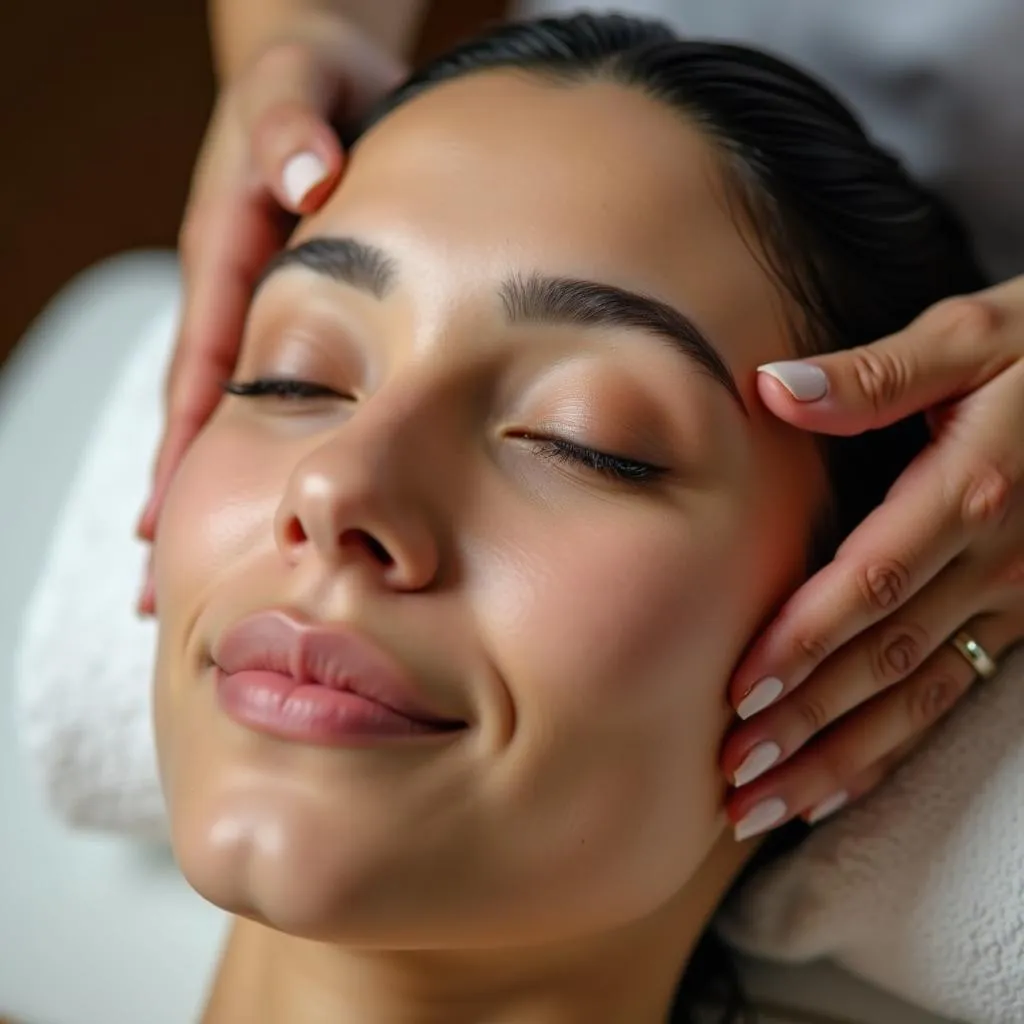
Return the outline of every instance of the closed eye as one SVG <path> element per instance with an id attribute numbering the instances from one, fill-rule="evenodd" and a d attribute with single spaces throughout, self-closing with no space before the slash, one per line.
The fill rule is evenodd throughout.
<path id="1" fill-rule="evenodd" d="M 261 397 L 272 397 L 290 400 L 312 399 L 329 397 L 347 399 L 352 396 L 343 394 L 330 387 L 306 380 L 283 378 L 258 378 L 247 382 L 227 381 L 222 384 L 222 389 L 227 393 L 235 396 L 248 398 Z"/>
<path id="2" fill-rule="evenodd" d="M 667 468 L 642 461 L 600 451 L 565 439 L 543 437 L 520 433 L 519 437 L 532 442 L 535 453 L 554 460 L 580 466 L 616 481 L 640 486 L 652 483 L 667 472 Z"/>

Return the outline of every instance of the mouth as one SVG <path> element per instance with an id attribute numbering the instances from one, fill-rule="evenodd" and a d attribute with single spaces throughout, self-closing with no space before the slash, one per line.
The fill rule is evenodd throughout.
<path id="1" fill-rule="evenodd" d="M 254 731 L 297 742 L 331 746 L 361 745 L 372 742 L 447 737 L 468 727 L 467 721 L 442 707 L 439 696 L 430 694 L 387 652 L 364 635 L 345 625 L 312 623 L 285 611 L 274 610 L 251 616 L 227 630 L 215 643 L 211 655 L 215 671 L 218 704 L 229 718 Z"/>

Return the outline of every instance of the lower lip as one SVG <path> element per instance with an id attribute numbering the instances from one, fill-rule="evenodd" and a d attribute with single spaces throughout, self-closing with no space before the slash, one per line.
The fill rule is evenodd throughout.
<path id="1" fill-rule="evenodd" d="M 252 730 L 290 741 L 329 746 L 343 746 L 366 741 L 445 735 L 455 730 L 409 718 L 385 706 L 350 692 L 338 690 L 319 684 L 297 683 L 293 677 L 267 671 L 243 671 L 229 674 L 217 670 L 217 693 L 220 706 L 233 721 Z"/>

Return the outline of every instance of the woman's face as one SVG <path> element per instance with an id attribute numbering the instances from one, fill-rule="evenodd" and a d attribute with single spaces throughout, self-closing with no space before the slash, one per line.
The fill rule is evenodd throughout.
<path id="1" fill-rule="evenodd" d="M 178 860 L 191 883 L 212 901 L 285 930 L 369 946 L 466 945 L 567 938 L 639 919 L 679 893 L 722 833 L 718 745 L 729 719 L 724 687 L 745 643 L 801 573 L 810 524 L 824 497 L 824 476 L 811 441 L 771 419 L 755 397 L 755 366 L 791 354 L 779 293 L 732 217 L 712 150 L 697 132 L 659 103 L 610 83 L 557 87 L 505 72 L 482 74 L 437 87 L 391 114 L 358 143 L 338 193 L 298 229 L 288 258 L 257 288 L 234 381 L 295 378 L 320 386 L 314 397 L 226 397 L 179 472 L 161 522 L 156 568 L 161 627 L 156 706 L 159 752 Z M 296 703 L 300 733 L 286 738 L 228 713 L 222 669 L 229 630 L 267 609 L 307 627 L 349 627 L 397 660 L 420 702 L 464 726 L 425 734 L 319 740 L 300 731 L 311 704 Z"/>

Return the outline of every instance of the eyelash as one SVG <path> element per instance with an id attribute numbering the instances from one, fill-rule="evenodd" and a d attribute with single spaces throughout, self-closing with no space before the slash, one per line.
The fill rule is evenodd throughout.
<path id="1" fill-rule="evenodd" d="M 260 378 L 247 382 L 226 381 L 222 385 L 222 389 L 227 393 L 235 396 L 247 398 L 270 397 L 292 400 L 310 399 L 327 397 L 342 398 L 346 397 L 333 389 L 308 381 L 284 378 Z"/>
<path id="2" fill-rule="evenodd" d="M 665 468 L 637 460 L 616 456 L 580 445 L 564 439 L 535 437 L 531 435 L 519 435 L 524 439 L 533 442 L 535 453 L 557 461 L 584 467 L 619 482 L 639 486 L 650 484 L 666 472 Z"/>
<path id="3" fill-rule="evenodd" d="M 515 436 L 533 443 L 533 453 L 561 462 L 583 467 L 619 482 L 637 486 L 649 484 L 665 473 L 665 468 L 641 461 L 608 454 L 564 439 L 539 437 L 523 433 Z M 291 401 L 329 397 L 340 398 L 347 397 L 330 388 L 308 381 L 284 378 L 259 378 L 248 382 L 226 381 L 221 386 L 226 393 L 243 398 L 273 397 Z"/>

